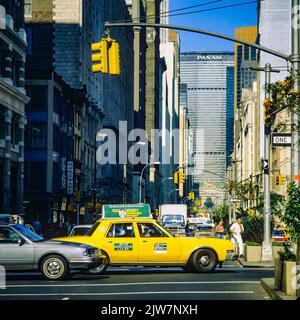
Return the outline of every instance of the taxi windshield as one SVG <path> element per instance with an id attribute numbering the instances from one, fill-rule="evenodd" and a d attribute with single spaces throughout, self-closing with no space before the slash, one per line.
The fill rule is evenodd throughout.
<path id="1" fill-rule="evenodd" d="M 96 230 L 100 224 L 100 222 L 96 222 L 88 231 L 85 235 L 90 236 L 94 235 L 93 234 Z"/>

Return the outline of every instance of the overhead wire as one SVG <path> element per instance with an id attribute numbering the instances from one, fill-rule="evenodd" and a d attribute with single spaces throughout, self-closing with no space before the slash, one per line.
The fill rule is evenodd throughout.
<path id="1" fill-rule="evenodd" d="M 166 12 L 159 15 L 151 15 L 142 17 L 138 17 L 125 20 L 114 21 L 112 22 L 119 23 L 124 23 L 129 22 L 134 23 L 134 20 L 144 20 L 150 17 L 157 18 L 161 18 L 186 15 L 197 13 L 207 12 L 211 11 L 224 9 L 253 4 L 257 4 L 257 0 L 255 0 L 244 2 L 227 5 L 199 10 L 180 13 L 172 14 L 168 14 L 189 9 L 194 7 L 198 7 L 203 6 L 217 2 L 223 1 L 225 0 L 216 0 L 214 1 L 208 2 L 200 4 L 193 6 L 177 9 Z M 260 0 L 260 2 L 266 1 L 264 0 Z"/>

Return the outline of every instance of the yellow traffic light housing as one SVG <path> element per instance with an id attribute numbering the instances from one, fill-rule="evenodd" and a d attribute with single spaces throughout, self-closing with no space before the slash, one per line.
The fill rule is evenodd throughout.
<path id="1" fill-rule="evenodd" d="M 120 75 L 120 48 L 118 43 L 114 40 L 109 38 L 108 40 L 109 44 L 108 54 L 109 60 L 109 74 L 116 75 Z"/>
<path id="2" fill-rule="evenodd" d="M 282 176 L 281 174 L 280 179 L 280 185 L 284 185 L 285 183 L 285 176 Z"/>
<path id="3" fill-rule="evenodd" d="M 183 172 L 179 172 L 179 182 L 180 184 L 184 184 L 185 182 L 185 173 Z"/>
<path id="4" fill-rule="evenodd" d="M 195 199 L 195 195 L 194 192 L 190 192 L 188 195 L 188 199 L 190 200 L 194 200 Z"/>
<path id="5" fill-rule="evenodd" d="M 108 44 L 107 39 L 103 38 L 100 42 L 91 44 L 92 56 L 92 60 L 93 64 L 92 67 L 92 71 L 95 73 L 99 72 L 107 74 L 109 70 L 108 65 Z"/>
<path id="6" fill-rule="evenodd" d="M 174 173 L 174 178 L 173 176 L 174 184 L 178 184 L 179 183 L 179 179 L 178 175 L 179 177 L 179 172 L 177 171 L 175 172 Z"/>
<path id="7" fill-rule="evenodd" d="M 280 176 L 276 176 L 276 184 L 277 186 L 280 185 Z"/>
<path id="8" fill-rule="evenodd" d="M 264 123 L 266 127 L 270 127 L 272 123 L 272 115 L 271 115 L 273 103 L 271 99 L 265 99 L 264 104 Z"/>

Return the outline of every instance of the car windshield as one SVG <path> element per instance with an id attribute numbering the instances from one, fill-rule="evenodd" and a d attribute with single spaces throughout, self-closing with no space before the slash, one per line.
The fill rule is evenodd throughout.
<path id="1" fill-rule="evenodd" d="M 33 232 L 27 228 L 21 225 L 13 225 L 14 229 L 15 229 L 27 238 L 33 242 L 37 242 L 42 241 L 45 239 L 43 238 L 37 234 Z"/>
<path id="2" fill-rule="evenodd" d="M 88 231 L 85 235 L 90 236 L 94 235 L 93 234 L 96 230 L 100 224 L 100 222 L 96 222 Z"/>
<path id="3" fill-rule="evenodd" d="M 162 222 L 165 223 L 184 223 L 184 219 L 182 215 L 165 215 L 164 217 L 163 215 Z"/>
<path id="4" fill-rule="evenodd" d="M 73 232 L 72 233 L 71 232 L 72 236 L 77 236 L 86 235 L 90 228 L 89 226 L 87 227 L 80 227 L 74 228 Z"/>

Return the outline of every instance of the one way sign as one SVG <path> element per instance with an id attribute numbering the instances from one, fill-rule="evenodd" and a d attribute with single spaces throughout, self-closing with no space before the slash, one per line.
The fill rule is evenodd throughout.
<path id="1" fill-rule="evenodd" d="M 264 174 L 269 174 L 269 160 L 266 159 L 262 159 L 262 167 Z"/>

